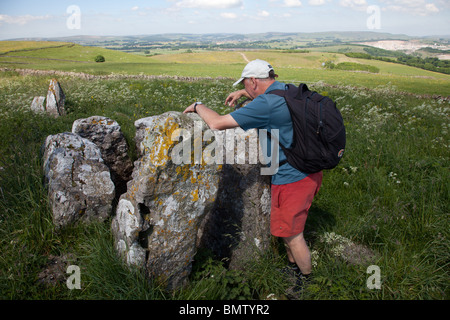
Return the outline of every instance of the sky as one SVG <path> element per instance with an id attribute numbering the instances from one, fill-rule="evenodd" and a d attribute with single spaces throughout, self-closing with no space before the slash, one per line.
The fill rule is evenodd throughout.
<path id="1" fill-rule="evenodd" d="M 116 36 L 173 33 L 192 33 L 196 34 L 219 33 L 238 33 L 243 34 L 273 32 L 316 32 L 339 31 L 366 31 L 383 32 L 413 36 L 442 35 L 450 35 L 450 0 L 221 0 L 131 0 L 127 1 L 109 0 L 60 0 L 56 1 L 42 0 L 38 1 L 24 0 L 0 0 L 0 40 L 38 37 L 43 38 L 82 35 Z"/>

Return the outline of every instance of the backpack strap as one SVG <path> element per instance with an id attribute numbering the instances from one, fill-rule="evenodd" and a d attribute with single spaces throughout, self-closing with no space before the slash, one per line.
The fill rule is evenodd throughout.
<path id="1" fill-rule="evenodd" d="M 286 96 L 293 97 L 297 100 L 301 100 L 312 95 L 311 91 L 308 88 L 306 84 L 302 83 L 298 87 L 292 84 L 288 84 L 286 85 L 287 89 L 285 90 L 274 90 L 267 93 L 272 94 L 273 94 L 286 98 Z"/>
<path id="2" fill-rule="evenodd" d="M 304 95 L 308 92 L 310 91 L 305 83 L 301 83 L 298 88 L 298 92 L 295 99 L 299 100 L 303 99 Z"/>

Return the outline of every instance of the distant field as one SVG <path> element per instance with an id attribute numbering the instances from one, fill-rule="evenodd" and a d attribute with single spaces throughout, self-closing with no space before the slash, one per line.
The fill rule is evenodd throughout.
<path id="1" fill-rule="evenodd" d="M 25 63 L 33 65 L 37 65 L 41 64 L 44 67 L 49 66 L 49 63 L 42 62 L 42 59 L 54 59 L 75 61 L 82 62 L 88 62 L 95 63 L 94 59 L 96 55 L 103 55 L 107 57 L 107 61 L 112 62 L 120 62 L 124 63 L 133 62 L 148 62 L 145 57 L 142 57 L 123 53 L 119 51 L 109 50 L 97 47 L 82 46 L 70 43 L 44 42 L 42 46 L 40 46 L 41 42 L 25 42 L 17 41 L 16 50 L 11 43 L 15 41 L 0 41 L 0 52 L 4 53 L 0 57 L 0 63 Z M 6 52 L 12 50 L 15 52 Z M 30 47 L 26 47 L 29 43 Z"/>
<path id="2" fill-rule="evenodd" d="M 46 48 L 58 46 L 62 46 L 71 45 L 70 43 L 61 42 L 47 41 L 1 41 L 0 50 L 0 54 L 3 54 L 12 51 L 26 50 Z"/>
<path id="3" fill-rule="evenodd" d="M 275 68 L 281 81 L 314 83 L 319 82 L 332 85 L 375 88 L 380 87 L 388 87 L 403 91 L 419 94 L 450 95 L 450 75 L 441 74 L 403 65 L 373 60 L 366 60 L 350 58 L 341 53 L 331 52 L 312 51 L 305 53 L 286 52 L 275 50 L 247 51 L 207 51 L 192 53 L 180 53 L 156 55 L 148 57 L 95 47 L 83 46 L 67 43 L 42 42 L 0 41 L 0 67 L 71 71 L 100 75 L 115 73 L 129 74 L 159 75 L 193 77 L 214 77 L 237 78 L 240 74 L 247 61 L 259 58 L 269 61 Z M 375 74 L 371 73 L 324 69 L 321 64 L 328 61 L 339 62 L 354 62 L 376 66 L 381 71 Z M 107 60 L 103 63 L 95 63 L 94 58 L 98 55 L 103 55 Z"/>

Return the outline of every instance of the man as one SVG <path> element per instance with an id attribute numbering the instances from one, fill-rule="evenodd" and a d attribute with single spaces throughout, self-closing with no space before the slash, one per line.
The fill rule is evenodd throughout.
<path id="1" fill-rule="evenodd" d="M 262 60 L 254 60 L 247 64 L 242 73 L 241 77 L 233 86 L 243 83 L 245 88 L 231 93 L 226 99 L 225 104 L 233 107 L 240 98 L 244 96 L 252 100 L 249 104 L 227 115 L 220 115 L 199 102 L 192 104 L 183 113 L 196 112 L 206 122 L 211 129 L 222 130 L 239 126 L 245 130 L 254 128 L 265 129 L 269 132 L 273 129 L 279 129 L 279 140 L 282 145 L 289 147 L 293 141 L 293 132 L 291 115 L 283 97 L 268 93 L 274 90 L 286 90 L 286 85 L 275 80 L 277 76 L 269 63 Z M 272 197 L 271 212 L 271 234 L 284 239 L 290 264 L 288 268 L 293 270 L 298 278 L 297 289 L 301 290 L 302 284 L 309 279 L 312 270 L 310 252 L 303 235 L 304 228 L 309 208 L 322 183 L 322 172 L 309 175 L 297 170 L 287 163 L 278 168 L 277 172 L 272 176 L 271 193 Z M 279 162 L 287 158 L 279 147 Z"/>

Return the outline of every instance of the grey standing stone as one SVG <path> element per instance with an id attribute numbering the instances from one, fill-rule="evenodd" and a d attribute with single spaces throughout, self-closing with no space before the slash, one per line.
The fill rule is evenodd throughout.
<path id="1" fill-rule="evenodd" d="M 33 112 L 40 113 L 45 113 L 45 109 L 44 105 L 45 97 L 41 96 L 35 96 L 33 100 L 31 105 L 31 109 Z"/>
<path id="2" fill-rule="evenodd" d="M 56 226 L 60 228 L 80 222 L 103 221 L 110 216 L 112 209 L 112 201 L 115 195 L 115 189 L 108 168 L 103 161 L 100 150 L 93 142 L 71 133 L 60 133 L 60 134 L 48 136 L 43 146 L 44 174 L 48 189 L 49 198 L 53 214 L 53 220 Z"/>
<path id="3" fill-rule="evenodd" d="M 59 83 L 56 79 L 52 79 L 50 82 L 47 95 L 46 102 L 46 108 L 47 113 L 55 118 L 66 114 L 65 109 L 65 95 Z"/>
<path id="4" fill-rule="evenodd" d="M 235 155 L 234 161 L 226 161 L 221 172 L 218 195 L 214 207 L 204 219 L 199 236 L 199 245 L 213 251 L 218 257 L 227 259 L 230 268 L 237 269 L 245 268 L 245 264 L 258 258 L 261 253 L 268 248 L 271 239 L 270 230 L 270 215 L 271 201 L 270 176 L 260 174 L 262 166 L 258 158 L 261 158 L 258 140 L 257 130 L 253 129 L 246 132 L 239 128 L 226 130 L 224 133 L 228 138 L 225 145 L 224 158 L 227 151 Z M 230 140 L 234 135 L 234 141 Z"/>
<path id="5" fill-rule="evenodd" d="M 109 118 L 100 116 L 93 116 L 88 118 L 75 120 L 72 127 L 72 132 L 91 141 L 99 147 L 105 164 L 109 167 L 112 179 L 115 184 L 117 194 L 123 194 L 126 190 L 126 183 L 130 180 L 133 166 L 132 162 L 128 154 L 128 145 L 120 126 L 117 122 Z"/>
<path id="6" fill-rule="evenodd" d="M 169 112 L 161 115 L 142 119 L 135 122 L 136 132 L 136 148 L 139 158 L 134 164 L 132 180 L 128 182 L 127 192 L 121 196 L 112 225 L 116 249 L 127 263 L 144 268 L 149 275 L 165 282 L 169 289 L 177 288 L 185 284 L 192 267 L 192 263 L 198 248 L 208 248 L 220 258 L 229 258 L 231 268 L 244 268 L 247 262 L 255 259 L 267 248 L 270 241 L 270 176 L 261 175 L 260 149 L 256 130 L 243 131 L 239 128 L 221 131 L 209 129 L 197 114 L 182 114 L 178 112 Z"/>
<path id="7" fill-rule="evenodd" d="M 160 280 L 171 290 L 185 284 L 192 267 L 192 262 L 197 250 L 197 239 L 198 229 L 204 216 L 211 210 L 217 196 L 220 166 L 197 163 L 191 157 L 191 151 L 187 155 L 192 163 L 176 163 L 175 154 L 182 151 L 183 144 L 179 139 L 185 140 L 194 151 L 194 131 L 202 133 L 207 127 L 196 114 L 185 115 L 178 112 L 170 112 L 162 115 L 139 120 L 135 124 L 137 130 L 138 152 L 141 156 L 135 163 L 132 179 L 128 184 L 127 193 L 121 196 L 112 225 L 117 250 L 127 263 L 144 267 L 149 275 Z"/>

